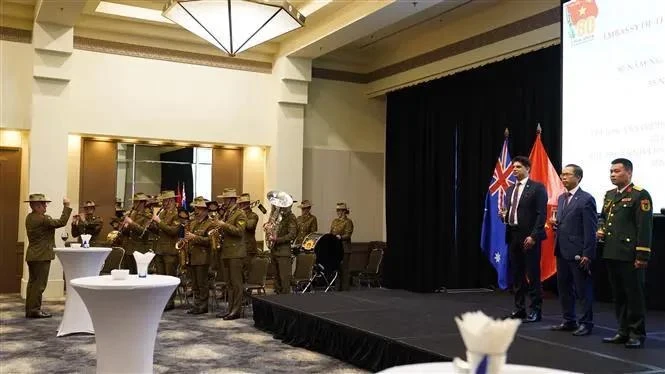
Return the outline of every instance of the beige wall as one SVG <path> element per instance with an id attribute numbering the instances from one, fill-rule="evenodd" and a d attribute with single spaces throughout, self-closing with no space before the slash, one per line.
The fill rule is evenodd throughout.
<path id="1" fill-rule="evenodd" d="M 319 232 L 328 232 L 332 220 L 335 216 L 335 204 L 342 200 L 349 205 L 355 228 L 353 238 L 357 243 L 385 239 L 384 205 L 385 99 L 367 99 L 363 93 L 363 85 L 318 79 L 314 79 L 309 86 L 309 101 L 305 109 L 304 150 L 303 165 L 303 199 L 313 200 L 312 213 L 318 217 Z"/>
<path id="2" fill-rule="evenodd" d="M 32 83 L 32 49 L 29 44 L 0 41 L 0 128 L 5 128 L 26 129 L 30 127 L 30 110 Z"/>
<path id="3" fill-rule="evenodd" d="M 263 148 L 254 146 L 255 147 L 248 147 L 243 150 L 243 184 L 241 192 L 250 194 L 250 198 L 254 201 L 258 200 L 262 201 L 267 210 L 269 208 L 265 202 L 265 196 L 267 192 L 265 190 L 265 177 L 266 153 Z M 260 212 L 258 208 L 252 209 L 259 217 L 259 221 L 257 225 L 255 238 L 259 241 L 264 241 L 263 223 L 267 217 Z"/>

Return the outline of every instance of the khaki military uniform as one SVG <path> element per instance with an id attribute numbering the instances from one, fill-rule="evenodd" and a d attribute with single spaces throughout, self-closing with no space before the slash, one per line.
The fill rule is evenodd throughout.
<path id="1" fill-rule="evenodd" d="M 306 236 L 312 233 L 316 233 L 318 230 L 318 225 L 316 216 L 308 213 L 297 217 L 297 229 L 298 227 L 297 235 L 293 243 L 298 246 L 301 246 Z"/>
<path id="2" fill-rule="evenodd" d="M 152 249 L 151 232 L 145 227 L 152 225 L 152 212 L 151 208 L 146 208 L 140 211 L 133 210 L 129 216 L 129 217 L 133 222 L 127 225 L 127 227 L 123 228 L 125 249 L 125 254 L 122 266 L 123 269 L 130 269 L 131 274 L 136 274 L 137 270 L 135 261 L 133 256 L 134 250 L 144 254 Z"/>
<path id="3" fill-rule="evenodd" d="M 621 193 L 616 189 L 608 190 L 605 196 L 598 229 L 605 232 L 602 257 L 606 260 L 609 278 L 615 302 L 615 311 L 619 325 L 618 334 L 625 337 L 642 338 L 646 337 L 645 320 L 646 307 L 644 294 L 645 274 L 645 269 L 635 269 L 634 264 L 635 260 L 648 261 L 650 258 L 653 221 L 652 201 L 648 192 L 640 187 L 631 184 Z"/>
<path id="4" fill-rule="evenodd" d="M 177 252 L 175 245 L 178 239 L 177 235 L 180 225 L 177 209 L 175 207 L 168 210 L 164 210 L 159 213 L 160 222 L 156 224 L 158 235 L 154 244 L 154 250 L 156 255 L 154 259 L 157 274 L 168 275 L 178 277 L 177 269 L 178 261 Z M 174 305 L 175 290 L 165 307 L 170 308 Z"/>
<path id="5" fill-rule="evenodd" d="M 276 276 L 274 287 L 275 293 L 284 294 L 291 292 L 291 278 L 292 274 L 291 253 L 291 242 L 297 237 L 297 220 L 295 216 L 292 212 L 283 213 L 282 219 L 277 230 L 275 244 L 271 250 L 272 262 L 275 264 Z"/>
<path id="6" fill-rule="evenodd" d="M 26 317 L 39 313 L 41 308 L 42 295 L 47 285 L 51 260 L 55 259 L 55 254 L 53 250 L 55 246 L 55 229 L 65 226 L 73 210 L 69 207 L 64 207 L 59 219 L 53 219 L 49 215 L 32 212 L 27 215 L 25 223 L 28 240 L 28 245 L 26 253 L 26 261 L 28 265 L 29 277 L 26 293 L 26 302 L 25 307 Z"/>
<path id="7" fill-rule="evenodd" d="M 190 222 L 187 230 L 197 236 L 188 242 L 190 273 L 192 284 L 192 289 L 195 299 L 193 309 L 194 313 L 207 313 L 208 309 L 209 286 L 208 275 L 209 266 L 211 262 L 210 243 L 210 239 L 207 234 L 212 227 L 212 221 L 205 217 L 200 220 L 195 218 Z"/>
<path id="8" fill-rule="evenodd" d="M 351 281 L 350 276 L 350 259 L 352 251 L 351 238 L 354 228 L 352 220 L 347 217 L 343 218 L 335 218 L 331 224 L 330 233 L 334 235 L 340 235 L 344 251 L 344 255 L 341 270 L 341 281 L 338 287 L 339 290 L 349 290 Z"/>
<path id="9" fill-rule="evenodd" d="M 238 209 L 236 205 L 225 211 L 218 228 L 223 237 L 221 255 L 221 266 L 227 282 L 228 304 L 228 308 L 227 315 L 239 316 L 242 307 L 243 295 L 243 261 L 247 255 L 247 251 L 244 237 L 247 223 L 247 219 L 244 210 Z"/>
<path id="10" fill-rule="evenodd" d="M 101 243 L 99 239 L 99 235 L 102 229 L 103 223 L 103 219 L 99 216 L 93 215 L 90 217 L 86 217 L 86 221 L 79 219 L 77 225 L 73 221 L 71 227 L 72 236 L 79 237 L 79 242 L 82 242 L 81 235 L 87 234 L 91 235 L 90 244 L 91 248 L 97 246 Z"/>
<path id="11" fill-rule="evenodd" d="M 255 236 L 256 229 L 258 222 L 259 218 L 256 213 L 252 212 L 250 208 L 244 210 L 247 219 L 246 224 L 244 236 L 245 247 L 247 252 L 247 255 L 244 260 L 243 269 L 243 273 L 245 281 L 248 277 L 252 262 L 258 253 L 258 248 Z"/>

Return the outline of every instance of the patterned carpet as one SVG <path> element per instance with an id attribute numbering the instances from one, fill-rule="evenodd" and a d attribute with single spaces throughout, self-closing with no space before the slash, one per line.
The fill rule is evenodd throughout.
<path id="1" fill-rule="evenodd" d="M 278 373 L 302 372 L 311 373 L 367 373 L 362 370 L 330 357 L 304 349 L 291 347 L 254 328 L 250 309 L 245 318 L 232 321 L 226 321 L 214 317 L 214 313 L 197 316 L 186 315 L 184 308 L 177 306 L 175 310 L 163 313 L 155 346 L 154 363 L 154 373 Z M 96 347 L 93 335 L 73 335 L 57 338 L 56 334 L 64 308 L 64 302 L 45 302 L 43 309 L 53 314 L 51 319 L 24 319 L 24 301 L 17 295 L 0 295 L 0 373 L 95 373 Z"/>

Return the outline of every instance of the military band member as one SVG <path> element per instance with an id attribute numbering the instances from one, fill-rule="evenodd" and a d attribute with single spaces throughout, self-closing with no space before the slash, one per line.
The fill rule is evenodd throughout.
<path id="1" fill-rule="evenodd" d="M 87 234 L 92 236 L 89 243 L 91 247 L 97 246 L 100 242 L 99 235 L 102 229 L 103 221 L 101 217 L 95 215 L 95 211 L 96 205 L 94 201 L 86 201 L 83 206 L 84 212 L 74 215 L 71 227 L 72 236 L 79 237 L 79 241 L 82 242 L 80 235 Z"/>
<path id="2" fill-rule="evenodd" d="M 47 318 L 52 316 L 48 313 L 41 310 L 42 295 L 47 285 L 51 261 L 55 258 L 53 249 L 55 245 L 55 228 L 65 227 L 72 211 L 69 199 L 65 197 L 63 201 L 63 209 L 59 219 L 54 219 L 46 214 L 47 206 L 50 201 L 43 193 L 30 194 L 27 201 L 30 205 L 31 211 L 26 217 L 25 221 L 28 244 L 26 255 L 26 261 L 28 265 L 29 276 L 26 293 L 25 318 Z"/>
<path id="3" fill-rule="evenodd" d="M 651 253 L 652 225 L 652 199 L 647 191 L 631 183 L 633 167 L 632 162 L 624 158 L 612 160 L 610 172 L 611 181 L 617 188 L 607 191 L 605 196 L 597 234 L 598 239 L 604 241 L 603 258 L 605 259 L 614 300 L 616 316 L 619 326 L 617 333 L 614 337 L 602 339 L 604 343 L 624 344 L 626 348 L 642 348 L 646 337 L 645 318 L 645 273 Z"/>
<path id="4" fill-rule="evenodd" d="M 244 292 L 243 291 L 243 261 L 247 254 L 244 238 L 247 221 L 245 212 L 236 205 L 236 202 L 238 197 L 235 189 L 231 188 L 225 188 L 222 195 L 217 196 L 217 200 L 221 202 L 222 209 L 224 213 L 216 224 L 223 238 L 221 252 L 221 259 L 224 273 L 227 278 L 228 302 L 228 309 L 225 313 L 221 312 L 217 314 L 217 317 L 227 320 L 239 319 L 242 306 Z"/>
<path id="5" fill-rule="evenodd" d="M 194 209 L 194 216 L 189 223 L 189 227 L 186 229 L 185 238 L 189 253 L 189 271 L 192 282 L 192 290 L 195 298 L 193 307 L 186 312 L 189 314 L 203 314 L 208 312 L 209 286 L 209 282 L 208 273 L 211 259 L 210 248 L 210 240 L 208 233 L 211 228 L 212 222 L 208 217 L 208 213 L 206 201 L 202 196 L 195 198 L 191 205 Z"/>
<path id="6" fill-rule="evenodd" d="M 297 221 L 298 231 L 294 244 L 299 247 L 301 246 L 303 242 L 305 237 L 310 234 L 318 231 L 318 225 L 316 216 L 311 214 L 311 208 L 312 206 L 310 200 L 303 200 L 299 206 L 298 206 L 301 210 L 301 215 L 297 217 Z"/>
<path id="7" fill-rule="evenodd" d="M 137 273 L 136 263 L 133 256 L 133 251 L 138 251 L 141 253 L 146 253 L 152 249 L 152 243 L 146 227 L 150 225 L 152 221 L 152 210 L 148 203 L 150 198 L 145 194 L 140 192 L 133 195 L 133 205 L 128 214 L 124 219 L 121 231 L 125 237 L 124 239 L 125 247 L 125 255 L 122 262 L 122 269 L 130 269 L 130 273 L 135 274 Z"/>
<path id="8" fill-rule="evenodd" d="M 278 294 L 287 294 L 291 292 L 292 263 L 291 262 L 291 244 L 296 237 L 297 233 L 297 220 L 290 207 L 280 208 L 273 205 L 271 209 L 280 209 L 281 221 L 275 231 L 274 235 L 270 235 L 270 240 L 274 243 L 271 249 L 272 262 L 275 264 L 275 276 L 274 291 Z"/>
<path id="9" fill-rule="evenodd" d="M 251 199 L 249 193 L 244 193 L 237 199 L 237 205 L 239 209 L 243 210 L 246 216 L 246 224 L 244 236 L 245 247 L 247 252 L 247 255 L 244 260 L 243 269 L 243 275 L 245 280 L 247 280 L 253 259 L 258 255 L 258 249 L 255 234 L 259 218 L 257 214 L 252 211 L 251 206 Z"/>
<path id="10" fill-rule="evenodd" d="M 345 202 L 338 202 L 336 208 L 337 218 L 334 219 L 331 224 L 330 233 L 336 236 L 343 243 L 344 255 L 341 270 L 341 282 L 338 283 L 338 290 L 348 290 L 350 287 L 350 259 L 352 251 L 351 242 L 351 238 L 354 228 L 352 220 L 347 216 L 350 212 Z"/>
<path id="11" fill-rule="evenodd" d="M 154 250 L 156 255 L 154 259 L 157 274 L 173 276 L 177 276 L 177 266 L 178 262 L 177 251 L 175 245 L 178 239 L 178 232 L 180 225 L 176 203 L 176 196 L 173 190 L 161 191 L 159 198 L 162 202 L 162 206 L 157 214 L 153 215 L 152 219 L 156 226 L 157 234 Z M 164 309 L 169 310 L 174 309 L 174 304 L 175 290 Z"/>

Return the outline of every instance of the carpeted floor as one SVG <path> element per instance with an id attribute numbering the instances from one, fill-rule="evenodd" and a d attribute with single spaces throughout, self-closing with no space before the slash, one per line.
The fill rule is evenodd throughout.
<path id="1" fill-rule="evenodd" d="M 304 349 L 296 348 L 282 343 L 271 336 L 254 328 L 250 308 L 245 318 L 232 321 L 226 321 L 214 317 L 214 313 L 197 316 L 186 315 L 184 307 L 164 313 L 159 328 L 154 357 L 154 373 L 277 373 L 303 372 L 312 373 L 364 373 L 366 372 L 330 357 Z M 56 333 L 64 308 L 64 302 L 45 302 L 43 309 L 52 313 L 54 317 L 46 319 L 24 319 L 24 301 L 17 295 L 0 295 L 0 373 L 95 373 L 96 347 L 93 335 L 73 335 L 57 338 Z"/>

